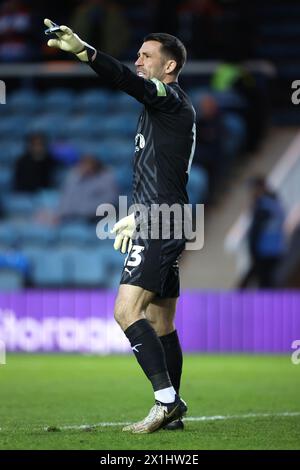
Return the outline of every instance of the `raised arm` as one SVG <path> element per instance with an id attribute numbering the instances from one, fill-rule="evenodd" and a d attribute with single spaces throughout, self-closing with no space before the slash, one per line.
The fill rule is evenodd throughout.
<path id="1" fill-rule="evenodd" d="M 55 47 L 74 54 L 82 61 L 88 63 L 91 67 L 99 76 L 103 84 L 110 86 L 125 92 L 144 104 L 163 111 L 172 113 L 177 111 L 181 104 L 181 100 L 175 91 L 171 87 L 155 78 L 149 79 L 145 79 L 135 74 L 126 66 L 116 59 L 107 54 L 97 50 L 80 39 L 69 27 L 62 25 L 59 32 L 56 32 L 57 39 L 51 39 L 47 42 L 49 47 Z M 44 22 L 46 26 L 50 27 L 54 24 L 51 20 L 45 18 Z"/>

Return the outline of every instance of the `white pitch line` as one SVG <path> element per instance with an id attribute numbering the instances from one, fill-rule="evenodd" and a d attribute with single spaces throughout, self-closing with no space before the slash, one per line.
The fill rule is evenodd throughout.
<path id="1" fill-rule="evenodd" d="M 212 416 L 190 417 L 184 418 L 184 421 L 196 422 L 215 421 L 222 420 L 224 421 L 234 419 L 262 418 L 267 417 L 295 417 L 300 416 L 300 412 L 281 412 L 277 413 L 252 413 L 236 415 L 220 415 Z M 63 430 L 83 430 L 93 428 L 101 427 L 124 426 L 130 424 L 130 422 L 102 422 L 94 424 L 75 425 L 61 426 L 57 426 L 58 429 Z M 44 431 L 48 429 L 47 427 L 44 427 Z"/>

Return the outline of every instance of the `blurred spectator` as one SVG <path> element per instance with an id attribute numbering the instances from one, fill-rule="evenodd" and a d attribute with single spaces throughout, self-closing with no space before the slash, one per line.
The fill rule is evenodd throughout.
<path id="1" fill-rule="evenodd" d="M 120 57 L 127 47 L 129 42 L 129 28 L 121 6 L 117 1 L 95 0 L 88 0 L 79 4 L 73 13 L 70 19 L 70 25 L 74 31 L 88 43 L 101 50 L 115 57 Z"/>
<path id="2" fill-rule="evenodd" d="M 0 7 L 0 61 L 5 62 L 12 61 L 24 61 L 31 60 L 34 56 L 35 46 L 33 36 L 34 28 L 32 22 L 32 15 L 28 4 L 19 0 L 5 0 Z"/>
<path id="3" fill-rule="evenodd" d="M 285 225 L 285 229 L 288 237 L 287 250 L 282 260 L 276 276 L 276 287 L 281 288 L 300 288 L 300 203 L 298 203 L 291 211 L 287 218 Z"/>
<path id="4" fill-rule="evenodd" d="M 179 33 L 191 53 L 191 58 L 196 59 L 204 59 L 216 57 L 217 53 L 217 46 L 219 31 L 218 19 L 222 12 L 222 6 L 219 5 L 216 0 L 187 0 L 179 9 L 179 22 L 180 26 Z"/>
<path id="5" fill-rule="evenodd" d="M 53 171 L 55 167 L 55 163 L 47 148 L 45 137 L 41 134 L 33 134 L 29 136 L 27 152 L 16 162 L 14 181 L 14 188 L 16 191 L 27 192 L 35 192 L 41 189 L 48 188 L 52 185 L 52 181 Z"/>
<path id="6" fill-rule="evenodd" d="M 239 112 L 246 122 L 247 130 L 247 135 L 246 150 L 251 151 L 255 151 L 263 136 L 268 124 L 268 95 L 267 90 L 262 89 L 258 86 L 257 79 L 240 63 L 227 62 L 218 65 L 211 79 L 211 85 L 213 90 L 222 93 L 224 97 L 229 96 L 230 93 L 234 95 L 237 101 L 240 101 Z"/>
<path id="7" fill-rule="evenodd" d="M 250 180 L 249 184 L 251 192 L 251 221 L 248 236 L 248 243 L 254 271 L 254 273 L 258 281 L 259 287 L 266 288 L 273 287 L 277 270 L 284 254 L 285 250 L 284 220 L 285 216 L 283 208 L 279 199 L 275 192 L 271 190 L 262 176 L 257 176 Z"/>
<path id="8" fill-rule="evenodd" d="M 83 219 L 93 222 L 96 217 L 96 210 L 99 204 L 106 203 L 114 204 L 117 200 L 118 192 L 115 176 L 112 170 L 107 167 L 101 162 L 90 155 L 85 155 L 80 161 L 69 173 L 63 186 L 58 216 L 59 220 L 64 222 L 73 219 Z"/>
<path id="9" fill-rule="evenodd" d="M 191 51 L 194 59 L 238 60 L 251 57 L 255 39 L 255 28 L 256 24 L 254 16 L 255 9 L 251 3 L 235 0 L 228 2 L 222 2 L 215 0 L 187 0 L 179 10 L 180 33 Z"/>
<path id="10" fill-rule="evenodd" d="M 224 135 L 224 128 L 220 110 L 217 102 L 213 96 L 209 95 L 206 95 L 201 98 L 199 105 L 199 112 L 197 112 L 196 133 L 196 150 L 193 162 L 193 164 L 205 169 L 208 177 L 208 190 L 209 196 L 207 202 L 212 202 L 216 194 L 217 188 L 223 169 L 224 164 L 223 155 L 222 143 Z"/>

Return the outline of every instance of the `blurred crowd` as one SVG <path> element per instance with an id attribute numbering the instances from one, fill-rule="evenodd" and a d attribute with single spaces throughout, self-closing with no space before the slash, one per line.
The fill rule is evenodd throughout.
<path id="1" fill-rule="evenodd" d="M 143 37 L 150 31 L 165 31 L 179 36 L 186 45 L 191 59 L 201 59 L 238 60 L 251 57 L 256 38 L 255 31 L 255 9 L 251 2 L 243 2 L 236 0 L 229 2 L 218 0 L 148 0 L 141 2 L 137 0 L 90 0 L 80 1 L 68 0 L 63 2 L 28 0 L 2 0 L 0 7 L 0 62 L 23 62 L 65 58 L 59 51 L 45 47 L 43 18 L 47 17 L 59 24 L 66 24 L 72 27 L 85 41 L 106 52 L 120 58 L 132 60 Z"/>
<path id="2" fill-rule="evenodd" d="M 197 113 L 196 148 L 189 183 L 189 195 L 192 203 L 206 203 L 208 207 L 218 203 L 231 180 L 234 170 L 244 163 L 260 145 L 268 125 L 270 89 L 267 76 L 252 72 L 242 64 L 244 60 L 255 57 L 258 40 L 255 2 L 216 0 L 143 0 L 67 0 L 63 2 L 28 0 L 3 0 L 0 4 L 0 63 L 22 63 L 58 60 L 66 60 L 66 55 L 57 50 L 46 46 L 43 18 L 47 17 L 59 24 L 68 24 L 88 43 L 122 60 L 134 60 L 143 38 L 150 31 L 164 31 L 179 36 L 187 47 L 189 60 L 218 60 L 214 73 L 181 77 L 182 84 L 190 95 Z M 0 259 L 2 246 L 14 246 L 10 237 L 12 225 L 20 222 L 18 210 L 27 213 L 27 220 L 22 219 L 23 224 L 32 224 L 41 236 L 39 240 L 31 230 L 30 238 L 25 228 L 15 245 L 31 256 L 30 245 L 47 242 L 54 247 L 50 234 L 52 228 L 56 228 L 56 247 L 60 247 L 60 227 L 74 225 L 74 240 L 90 244 L 80 223 L 95 226 L 95 208 L 102 202 L 116 204 L 119 194 L 129 194 L 131 183 L 132 142 L 138 111 L 126 98 L 97 88 L 97 83 L 83 80 L 62 82 L 64 88 L 56 90 L 51 81 L 46 78 L 41 92 L 41 83 L 34 79 L 20 81 L 12 92 L 5 108 L 6 120 L 0 120 L 0 211 L 2 215 L 0 226 Z M 294 253 L 299 243 L 300 223 L 299 210 L 295 210 L 292 217 L 287 218 L 278 197 L 267 185 L 262 176 L 251 182 L 251 222 L 248 241 L 255 276 L 260 287 L 286 286 L 291 280 L 291 264 L 296 263 Z M 46 282 L 41 267 L 41 279 L 37 277 L 31 282 Z M 49 227 L 49 235 L 42 231 L 42 227 Z"/>
<path id="3" fill-rule="evenodd" d="M 274 190 L 263 175 L 257 175 L 249 180 L 247 184 L 249 192 L 249 206 L 250 224 L 247 235 L 248 248 L 251 261 L 251 268 L 244 282 L 244 286 L 250 285 L 254 282 L 257 287 L 266 289 L 275 288 L 300 288 L 300 207 L 297 203 L 289 214 L 287 212 L 277 191 Z"/>

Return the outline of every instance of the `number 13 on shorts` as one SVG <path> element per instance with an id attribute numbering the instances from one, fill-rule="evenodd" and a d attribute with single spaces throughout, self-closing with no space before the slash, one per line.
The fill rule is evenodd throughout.
<path id="1" fill-rule="evenodd" d="M 142 258 L 140 254 L 145 248 L 144 246 L 134 245 L 133 245 L 131 250 L 128 254 L 125 260 L 124 265 L 125 266 L 134 267 L 139 266 L 142 260 Z"/>

